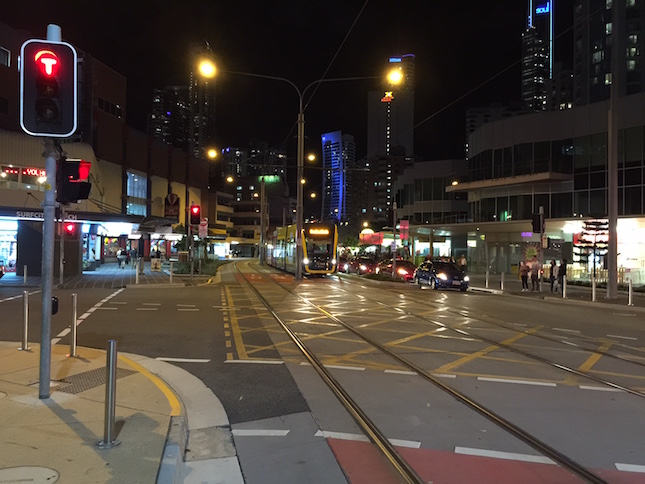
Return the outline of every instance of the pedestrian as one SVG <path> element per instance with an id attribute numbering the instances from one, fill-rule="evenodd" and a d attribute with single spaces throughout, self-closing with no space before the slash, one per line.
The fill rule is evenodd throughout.
<path id="1" fill-rule="evenodd" d="M 119 266 L 119 268 L 124 268 L 126 259 L 125 252 L 123 249 L 119 249 L 119 250 L 117 253 L 117 258 Z"/>
<path id="2" fill-rule="evenodd" d="M 529 268 L 528 264 L 524 261 L 520 261 L 519 273 L 522 283 L 522 292 L 524 292 L 528 291 L 528 280 Z"/>
<path id="3" fill-rule="evenodd" d="M 557 278 L 558 276 L 558 267 L 555 260 L 551 260 L 550 271 L 550 290 L 553 294 L 555 288 L 555 292 L 557 292 L 558 282 Z"/>
<path id="4" fill-rule="evenodd" d="M 538 280 L 540 272 L 541 266 L 536 256 L 534 256 L 532 261 L 531 270 L 530 268 L 532 286 L 530 291 L 540 290 L 539 284 L 539 280 Z"/>
<path id="5" fill-rule="evenodd" d="M 465 273 L 467 268 L 467 262 L 466 258 L 464 254 L 462 254 L 458 262 L 460 268 L 463 273 Z"/>
<path id="6" fill-rule="evenodd" d="M 567 274 L 567 259 L 563 258 L 558 270 L 558 280 L 559 286 L 562 287 L 563 292 L 564 290 L 564 285 Z"/>

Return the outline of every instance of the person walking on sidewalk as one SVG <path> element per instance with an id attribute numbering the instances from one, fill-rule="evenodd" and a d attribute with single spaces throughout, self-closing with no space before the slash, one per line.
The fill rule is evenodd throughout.
<path id="1" fill-rule="evenodd" d="M 541 265 L 536 256 L 533 256 L 533 258 L 530 273 L 531 271 L 531 280 L 532 284 L 531 291 L 540 290 L 538 279 L 540 274 Z"/>
<path id="2" fill-rule="evenodd" d="M 524 292 L 528 291 L 528 280 L 529 268 L 525 261 L 520 261 L 519 274 L 521 279 L 522 285 L 522 292 Z"/>
<path id="3" fill-rule="evenodd" d="M 553 294 L 555 288 L 555 292 L 557 292 L 558 282 L 558 271 L 559 269 L 557 265 L 555 260 L 551 260 L 550 271 L 550 289 Z"/>

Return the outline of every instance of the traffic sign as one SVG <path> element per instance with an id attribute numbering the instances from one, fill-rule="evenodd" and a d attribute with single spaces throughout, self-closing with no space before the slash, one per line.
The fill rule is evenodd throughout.
<path id="1" fill-rule="evenodd" d="M 203 218 L 200 222 L 198 231 L 198 235 L 200 238 L 204 238 L 208 237 L 208 220 L 207 218 Z"/>

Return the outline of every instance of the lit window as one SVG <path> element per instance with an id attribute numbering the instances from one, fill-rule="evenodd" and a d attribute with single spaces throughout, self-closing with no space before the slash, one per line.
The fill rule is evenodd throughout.
<path id="1" fill-rule="evenodd" d="M 606 73 L 605 75 L 605 79 L 604 81 L 605 85 L 610 85 L 612 81 L 612 74 L 610 73 Z"/>

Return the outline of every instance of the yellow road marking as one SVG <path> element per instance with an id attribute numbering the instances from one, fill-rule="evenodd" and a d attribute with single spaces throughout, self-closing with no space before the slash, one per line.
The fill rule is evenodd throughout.
<path id="1" fill-rule="evenodd" d="M 153 382 L 162 392 L 166 397 L 171 407 L 171 411 L 170 416 L 177 416 L 181 415 L 181 405 L 175 393 L 167 386 L 163 380 L 155 375 L 139 364 L 124 356 L 120 355 L 117 357 Z"/>
<path id="2" fill-rule="evenodd" d="M 230 314 L 230 320 L 237 353 L 240 360 L 249 359 L 245 348 L 237 318 L 236 311 L 232 310 Z M 226 297 L 230 307 L 234 309 L 234 302 L 231 293 L 230 289 L 227 285 L 226 290 Z M 229 344 L 227 347 L 231 346 L 229 340 Z"/>
<path id="3" fill-rule="evenodd" d="M 231 353 L 227 353 L 226 356 L 227 360 L 233 360 L 233 354 Z"/>
<path id="4" fill-rule="evenodd" d="M 469 355 L 467 355 L 451 363 L 449 363 L 432 371 L 434 373 L 446 373 L 457 367 L 461 366 L 485 355 L 500 348 L 498 345 L 492 345 L 484 349 Z M 527 331 L 527 333 L 521 333 L 501 342 L 500 344 L 509 345 L 533 333 L 537 332 L 540 328 L 534 328 Z"/>
<path id="5" fill-rule="evenodd" d="M 592 354 L 578 369 L 581 371 L 586 372 L 590 370 L 602 357 L 604 352 L 605 352 L 612 346 L 612 342 L 607 341 L 602 345 L 598 348 L 597 352 Z"/>

